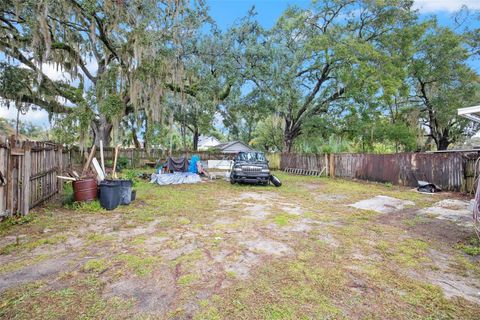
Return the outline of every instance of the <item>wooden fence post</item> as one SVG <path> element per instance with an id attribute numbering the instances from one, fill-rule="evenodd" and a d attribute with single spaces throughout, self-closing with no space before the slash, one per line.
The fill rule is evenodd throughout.
<path id="1" fill-rule="evenodd" d="M 62 175 L 63 171 L 63 146 L 59 145 L 57 151 L 57 175 Z M 63 182 L 62 180 L 55 177 L 57 180 L 57 191 L 58 193 L 63 192 Z"/>
<path id="2" fill-rule="evenodd" d="M 9 216 L 14 214 L 13 210 L 14 194 L 15 193 L 13 181 L 14 161 L 14 156 L 11 155 L 12 148 L 15 146 L 15 136 L 12 135 L 7 143 L 7 148 L 6 150 L 7 154 L 6 159 L 7 157 L 7 169 L 6 178 L 7 182 L 6 187 L 6 210 Z"/>
<path id="3" fill-rule="evenodd" d="M 328 154 L 326 154 L 324 155 L 325 163 L 325 172 L 326 170 L 325 175 L 327 177 L 329 177 L 330 173 L 329 164 L 329 159 Z"/>
<path id="4" fill-rule="evenodd" d="M 22 183 L 22 194 L 23 198 L 21 200 L 21 214 L 26 216 L 29 212 L 30 206 L 30 181 L 32 164 L 31 161 L 31 146 L 29 142 L 24 142 L 24 149 L 23 170 Z"/>
<path id="5" fill-rule="evenodd" d="M 329 154 L 329 173 L 331 178 L 335 178 L 335 171 L 334 156 L 336 155 L 332 154 Z"/>

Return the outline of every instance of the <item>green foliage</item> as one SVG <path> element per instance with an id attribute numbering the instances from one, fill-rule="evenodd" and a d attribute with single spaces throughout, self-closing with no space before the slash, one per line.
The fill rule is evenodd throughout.
<path id="1" fill-rule="evenodd" d="M 254 138 L 251 142 L 254 147 L 260 150 L 267 151 L 274 151 L 272 152 L 282 151 L 283 147 L 283 138 L 282 119 L 274 116 L 270 116 L 265 119 L 259 122 L 253 134 Z"/>
<path id="2" fill-rule="evenodd" d="M 129 159 L 127 157 L 123 156 L 119 156 L 116 163 L 118 171 L 128 167 L 129 163 Z"/>
<path id="3" fill-rule="evenodd" d="M 456 108 L 477 104 L 480 98 L 480 83 L 478 72 L 469 66 L 472 56 L 478 55 L 478 29 L 440 27 L 435 20 L 420 19 L 409 0 L 358 1 L 340 0 L 313 1 L 308 8 L 289 7 L 270 30 L 266 30 L 257 22 L 254 9 L 224 32 L 210 19 L 204 1 L 155 3 L 122 1 L 106 4 L 96 1 L 65 2 L 54 0 L 34 4 L 30 1 L 4 1 L 1 6 L 2 14 L 0 36 L 8 40 L 0 51 L 7 58 L 0 65 L 0 95 L 4 106 L 26 110 L 39 107 L 49 112 L 54 127 L 47 137 L 35 126 L 24 125 L 20 130 L 25 136 L 48 138 L 66 144 L 85 144 L 101 139 L 108 145 L 111 139 L 126 146 L 161 148 L 170 151 L 192 149 L 201 134 L 212 134 L 221 129 L 229 140 L 239 139 L 265 151 L 302 152 L 395 152 L 427 150 L 433 142 L 438 149 L 444 149 L 474 133 L 478 126 L 456 115 Z M 47 64 L 65 72 L 65 80 L 50 79 L 33 61 Z M 217 123 L 221 119 L 224 129 Z"/>
<path id="4" fill-rule="evenodd" d="M 78 212 L 89 213 L 96 213 L 104 211 L 104 210 L 101 206 L 99 201 L 97 200 L 93 200 L 95 201 L 75 202 L 71 203 L 73 204 L 67 205 L 67 207 L 73 210 Z"/>
<path id="5" fill-rule="evenodd" d="M 123 102 L 121 98 L 118 94 L 109 94 L 105 99 L 100 102 L 99 107 L 99 111 L 104 114 L 111 118 L 117 117 L 122 114 L 124 106 Z"/>
<path id="6" fill-rule="evenodd" d="M 122 175 L 124 178 L 132 181 L 132 187 L 134 188 L 138 185 L 139 181 L 138 174 L 136 171 L 132 170 L 125 170 L 122 174 Z"/>
<path id="7" fill-rule="evenodd" d="M 128 267 L 130 269 L 135 272 L 139 276 L 146 276 L 151 273 L 154 266 L 158 259 L 157 258 L 148 256 L 148 257 L 139 256 L 131 254 L 119 254 L 116 259 L 125 263 Z"/>
<path id="8" fill-rule="evenodd" d="M 480 255 L 480 241 L 477 237 L 473 237 L 466 242 L 467 243 L 462 243 L 457 246 L 457 248 L 461 250 L 465 253 L 472 256 L 476 256 Z"/>
<path id="9" fill-rule="evenodd" d="M 412 81 L 421 106 L 420 120 L 429 130 L 428 134 L 435 143 L 439 150 L 446 149 L 450 144 L 460 140 L 466 135 L 474 133 L 479 125 L 474 125 L 468 120 L 457 115 L 457 109 L 478 103 L 480 96 L 480 79 L 478 73 L 468 65 L 470 54 L 465 45 L 465 38 L 463 34 L 458 34 L 453 30 L 447 27 L 440 27 L 433 20 L 424 35 L 416 43 L 414 59 L 410 67 Z"/>
<path id="10" fill-rule="evenodd" d="M 86 272 L 101 273 L 103 272 L 108 268 L 108 264 L 106 260 L 102 259 L 90 259 L 84 264 L 83 269 Z"/>

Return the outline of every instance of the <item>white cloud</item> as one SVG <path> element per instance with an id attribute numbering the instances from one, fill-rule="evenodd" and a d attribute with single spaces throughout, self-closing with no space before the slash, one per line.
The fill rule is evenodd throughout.
<path id="1" fill-rule="evenodd" d="M 48 113 L 44 110 L 38 109 L 36 110 L 30 110 L 24 115 L 20 114 L 19 120 L 25 122 L 30 122 L 36 125 L 44 128 L 50 126 L 48 117 Z M 9 108 L 4 107 L 0 107 L 0 118 L 13 119 L 15 120 L 17 116 L 17 109 L 13 106 Z"/>
<path id="2" fill-rule="evenodd" d="M 471 9 L 480 9 L 480 0 L 457 0 L 459 1 L 451 0 L 415 0 L 414 7 L 415 9 L 419 9 L 422 12 L 433 12 L 442 11 L 451 12 L 458 11 L 464 5 Z"/>
<path id="3" fill-rule="evenodd" d="M 56 66 L 52 64 L 48 64 L 44 63 L 42 65 L 42 71 L 46 76 L 52 80 L 56 81 L 60 81 L 71 82 L 71 78 L 69 74 L 63 71 L 60 67 L 61 66 Z"/>

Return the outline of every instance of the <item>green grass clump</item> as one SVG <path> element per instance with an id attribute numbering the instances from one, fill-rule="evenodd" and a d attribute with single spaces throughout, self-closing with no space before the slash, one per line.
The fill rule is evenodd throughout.
<path id="1" fill-rule="evenodd" d="M 80 202 L 75 202 L 70 205 L 67 206 L 68 208 L 73 210 L 77 212 L 88 213 L 96 213 L 100 212 L 105 211 L 101 206 L 98 200 L 97 200 L 92 201 Z"/>
<path id="2" fill-rule="evenodd" d="M 471 237 L 466 243 L 462 243 L 458 245 L 457 244 L 457 249 L 461 250 L 465 253 L 471 256 L 476 256 L 480 255 L 480 241 L 479 239 L 475 237 L 476 238 Z"/>
<path id="3" fill-rule="evenodd" d="M 34 265 L 45 260 L 50 256 L 48 255 L 39 255 L 32 258 L 23 259 L 19 261 L 16 261 L 3 264 L 0 265 L 0 274 L 8 273 L 11 272 L 16 271 L 28 266 L 33 265 Z"/>
<path id="4" fill-rule="evenodd" d="M 83 270 L 86 272 L 101 273 L 108 269 L 108 262 L 104 259 L 91 259 L 86 262 L 83 267 Z"/>
<path id="5" fill-rule="evenodd" d="M 115 240 L 115 236 L 111 235 L 97 233 L 93 232 L 95 233 L 91 233 L 87 234 L 86 239 L 89 243 L 98 243 L 102 242 L 111 241 Z"/>
<path id="6" fill-rule="evenodd" d="M 186 274 L 188 275 L 184 275 L 180 277 L 179 276 L 178 283 L 181 286 L 187 286 L 189 285 L 198 279 L 198 276 L 191 274 Z"/>
<path id="7" fill-rule="evenodd" d="M 154 264 L 158 262 L 157 258 L 149 256 L 145 257 L 129 254 L 121 254 L 117 256 L 117 260 L 125 263 L 129 269 L 139 276 L 145 276 L 149 275 L 152 271 Z"/>
<path id="8" fill-rule="evenodd" d="M 418 239 L 406 239 L 399 242 L 388 242 L 384 240 L 378 241 L 376 247 L 380 252 L 396 262 L 401 264 L 406 267 L 416 267 L 423 263 L 430 261 L 426 254 L 429 247 L 430 247 L 428 243 L 422 240 Z"/>
<path id="9" fill-rule="evenodd" d="M 35 216 L 34 214 L 30 214 L 26 216 L 16 217 L 9 217 L 0 222 L 0 235 L 2 235 L 9 231 L 12 227 L 17 226 L 28 224 L 34 221 L 35 220 Z"/>
<path id="10" fill-rule="evenodd" d="M 284 213 L 276 215 L 274 218 L 273 217 L 275 223 L 279 226 L 285 226 L 290 224 L 292 220 L 297 219 L 297 216 L 296 216 L 289 214 L 282 214 Z"/>
<path id="11" fill-rule="evenodd" d="M 6 246 L 0 249 L 0 254 L 9 254 L 14 251 L 21 250 L 26 250 L 30 251 L 34 249 L 43 245 L 52 245 L 67 241 L 67 236 L 63 235 L 55 235 L 50 237 L 37 239 L 29 242 L 21 243 L 13 243 Z"/>

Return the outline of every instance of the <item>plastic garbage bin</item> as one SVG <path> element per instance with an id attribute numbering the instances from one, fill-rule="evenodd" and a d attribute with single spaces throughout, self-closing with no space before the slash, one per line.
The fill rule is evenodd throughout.
<path id="1" fill-rule="evenodd" d="M 105 180 L 99 183 L 99 189 L 100 195 L 99 197 L 100 201 L 100 205 L 107 210 L 112 210 L 119 206 L 121 202 L 121 182 L 114 180 Z"/>
<path id="2" fill-rule="evenodd" d="M 131 203 L 132 185 L 132 181 L 130 180 L 118 180 L 121 184 L 120 195 L 121 199 L 120 204 L 123 205 L 127 205 Z"/>

